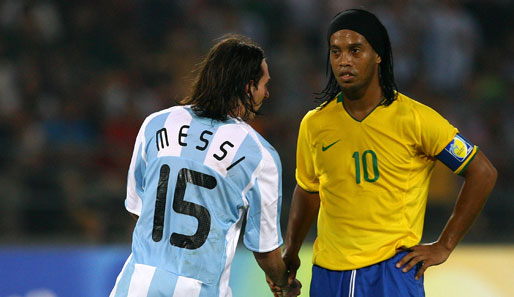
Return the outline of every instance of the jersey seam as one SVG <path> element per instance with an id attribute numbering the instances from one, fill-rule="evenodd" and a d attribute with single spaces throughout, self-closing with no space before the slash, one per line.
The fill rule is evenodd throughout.
<path id="1" fill-rule="evenodd" d="M 407 208 L 406 204 L 407 204 L 406 198 L 407 194 L 406 189 L 409 189 L 411 185 L 414 160 L 416 156 L 418 148 L 414 146 L 414 151 L 410 158 L 408 176 L 407 174 L 407 179 L 404 186 L 402 190 L 402 219 L 403 223 L 408 231 L 411 232 L 413 231 L 408 221 L 407 216 Z M 417 136 L 420 141 L 417 143 L 421 143 L 422 136 L 421 135 L 421 127 L 418 116 L 413 109 L 413 116 L 416 122 Z"/>

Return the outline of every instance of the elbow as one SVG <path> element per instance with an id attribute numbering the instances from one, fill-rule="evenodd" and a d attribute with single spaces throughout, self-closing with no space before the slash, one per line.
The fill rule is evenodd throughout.
<path id="1" fill-rule="evenodd" d="M 493 164 L 488 160 L 486 161 L 488 162 L 483 162 L 482 166 L 480 166 L 482 172 L 481 173 L 482 178 L 488 181 L 493 187 L 496 182 L 498 174 L 497 170 Z"/>
<path id="2" fill-rule="evenodd" d="M 495 185 L 498 175 L 497 169 L 496 169 L 492 164 L 488 170 L 488 175 L 491 182 L 493 186 Z"/>
<path id="3" fill-rule="evenodd" d="M 481 180 L 486 184 L 487 184 L 490 190 L 492 190 L 495 185 L 498 175 L 497 169 L 489 162 L 485 164 L 487 165 L 481 167 L 481 170 L 479 178 Z"/>
<path id="4" fill-rule="evenodd" d="M 468 170 L 465 174 L 466 179 L 470 178 L 476 182 L 486 186 L 492 190 L 496 182 L 498 174 L 497 170 L 491 162 L 480 152 L 476 159 L 472 161 Z"/>

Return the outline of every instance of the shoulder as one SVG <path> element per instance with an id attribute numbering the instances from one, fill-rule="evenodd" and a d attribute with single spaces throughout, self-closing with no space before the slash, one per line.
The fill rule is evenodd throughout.
<path id="1" fill-rule="evenodd" d="M 256 142 L 258 146 L 271 152 L 272 153 L 277 153 L 276 149 L 271 145 L 268 140 L 263 137 L 263 136 L 247 123 L 241 122 L 241 127 L 246 130 L 251 138 Z"/>
<path id="2" fill-rule="evenodd" d="M 307 122 L 311 121 L 317 117 L 321 112 L 321 111 L 320 107 L 317 107 L 317 108 L 310 110 L 305 114 L 302 120 L 302 122 Z"/>
<path id="3" fill-rule="evenodd" d="M 400 108 L 413 110 L 421 107 L 426 106 L 418 101 L 402 93 L 397 92 L 397 97 L 395 101 L 393 101 L 393 104 L 395 104 Z"/>
<path id="4" fill-rule="evenodd" d="M 334 99 L 329 102 L 326 102 L 317 107 L 313 109 L 308 111 L 304 116 L 302 120 L 302 125 L 315 125 L 316 122 L 322 121 L 326 119 L 328 117 L 335 112 L 337 112 L 337 108 L 338 104 L 341 104 Z"/>
<path id="5" fill-rule="evenodd" d="M 416 117 L 427 118 L 437 117 L 441 117 L 441 115 L 431 107 L 420 102 L 405 95 L 399 92 L 397 98 L 394 102 L 397 107 L 397 112 L 401 114 L 401 113 L 405 113 L 412 114 Z"/>
<path id="6" fill-rule="evenodd" d="M 280 167 L 281 161 L 278 153 L 271 143 L 252 127 L 248 124 L 242 121 L 238 121 L 238 125 L 247 132 L 251 142 L 256 146 L 261 155 L 261 159 L 268 160 L 268 161 L 273 160 L 276 165 Z"/>
<path id="7" fill-rule="evenodd" d="M 184 106 L 180 105 L 179 106 L 175 106 L 164 109 L 153 113 L 147 116 L 144 121 L 142 127 L 154 126 L 158 125 L 161 129 L 169 118 L 170 119 L 176 122 L 190 122 L 193 120 L 198 119 L 189 105 Z"/>
<path id="8" fill-rule="evenodd" d="M 427 105 L 424 104 L 408 96 L 401 93 L 398 93 L 397 101 L 401 107 L 407 108 L 412 110 L 421 111 L 419 112 L 433 111 L 433 109 Z"/>
<path id="9" fill-rule="evenodd" d="M 146 117 L 143 123 L 143 125 L 150 123 L 153 120 L 159 117 L 166 116 L 167 116 L 173 112 L 176 112 L 180 110 L 185 110 L 183 106 L 173 106 L 175 107 L 171 107 L 152 113 Z"/>

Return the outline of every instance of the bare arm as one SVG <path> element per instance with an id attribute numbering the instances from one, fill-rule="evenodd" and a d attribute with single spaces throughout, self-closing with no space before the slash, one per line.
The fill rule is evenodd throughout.
<path id="1" fill-rule="evenodd" d="M 433 243 L 425 245 L 420 245 L 410 248 L 411 252 L 397 263 L 398 269 L 404 265 L 403 272 L 408 271 L 418 263 L 422 261 L 423 264 L 417 273 L 416 278 L 420 278 L 426 269 L 431 266 L 443 263 L 461 240 L 467 232 L 480 213 L 486 203 L 487 199 L 495 184 L 497 176 L 497 171 L 484 154 L 479 151 L 464 173 L 465 182 L 458 197 L 452 214 L 437 241 Z"/>
<path id="2" fill-rule="evenodd" d="M 261 268 L 266 274 L 274 283 L 276 285 L 282 288 L 287 287 L 287 273 L 285 265 L 281 258 L 281 252 L 280 247 L 270 252 L 262 253 L 254 252 L 254 256 L 257 262 Z"/>
<path id="3" fill-rule="evenodd" d="M 483 208 L 489 195 L 495 184 L 497 176 L 497 171 L 483 153 L 480 150 L 475 158 L 464 173 L 465 181 L 458 198 L 453 212 L 438 241 L 448 250 L 453 250 L 467 232 Z"/>
<path id="4" fill-rule="evenodd" d="M 289 283 L 292 283 L 296 276 L 296 272 L 300 265 L 300 261 L 298 254 L 302 244 L 319 211 L 320 203 L 319 193 L 311 193 L 304 190 L 300 187 L 296 185 L 293 195 L 292 203 L 289 215 L 288 225 L 285 240 L 283 258 L 289 272 Z"/>

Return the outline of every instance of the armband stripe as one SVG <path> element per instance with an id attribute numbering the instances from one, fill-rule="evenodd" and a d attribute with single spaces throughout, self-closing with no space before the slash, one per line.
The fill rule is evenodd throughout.
<path id="1" fill-rule="evenodd" d="M 313 194 L 317 194 L 320 192 L 318 191 L 314 191 L 305 189 L 307 188 L 306 185 L 302 184 L 304 183 L 299 183 L 297 180 L 297 185 L 303 190 L 309 193 Z"/>
<path id="2" fill-rule="evenodd" d="M 470 158 L 468 158 L 467 162 L 461 166 L 462 168 L 456 170 L 455 173 L 459 175 L 463 175 L 461 174 L 464 173 L 469 165 L 475 157 L 478 152 L 479 148 L 480 147 L 476 146 L 475 147 L 472 153 Z"/>
<path id="3" fill-rule="evenodd" d="M 304 189 L 305 191 L 311 194 L 317 194 L 320 192 L 316 191 L 309 191 Z"/>

